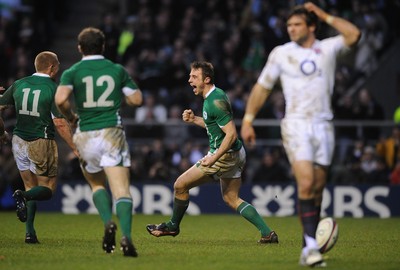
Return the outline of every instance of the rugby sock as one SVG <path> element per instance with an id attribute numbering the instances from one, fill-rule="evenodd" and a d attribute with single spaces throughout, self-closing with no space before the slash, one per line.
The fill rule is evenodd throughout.
<path id="1" fill-rule="evenodd" d="M 268 235 L 271 231 L 271 230 L 266 224 L 255 208 L 250 204 L 246 202 L 242 202 L 238 207 L 236 210 L 240 215 L 257 227 L 257 229 L 261 232 L 261 236 L 264 237 Z"/>
<path id="2" fill-rule="evenodd" d="M 306 200 L 299 199 L 299 214 L 303 229 L 304 234 L 315 239 L 315 235 L 317 226 L 319 219 L 318 207 L 315 206 L 315 201 L 314 199 L 310 199 Z M 303 242 L 303 247 L 304 245 L 304 240 Z"/>
<path id="3" fill-rule="evenodd" d="M 317 217 L 317 226 L 320 220 L 321 206 L 322 205 L 317 205 L 316 207 L 317 215 L 318 219 Z"/>
<path id="4" fill-rule="evenodd" d="M 116 201 L 116 213 L 119 220 L 121 229 L 122 235 L 127 237 L 130 241 L 131 239 L 132 241 L 131 236 L 132 216 L 133 202 L 131 198 L 124 197 L 120 198 Z"/>
<path id="5" fill-rule="evenodd" d="M 171 219 L 166 224 L 169 229 L 175 229 L 179 228 L 181 221 L 189 205 L 189 200 L 180 200 L 176 198 L 174 200 L 173 209 L 173 213 Z"/>
<path id="6" fill-rule="evenodd" d="M 32 200 L 31 201 L 27 201 L 27 213 L 26 228 L 26 233 L 30 233 L 31 234 L 36 235 L 36 233 L 34 227 L 34 222 L 37 206 L 36 201 Z"/>
<path id="7" fill-rule="evenodd" d="M 112 201 L 110 196 L 108 192 L 104 189 L 100 189 L 95 192 L 92 194 L 93 201 L 105 226 L 107 222 L 111 220 L 112 216 Z"/>
<path id="8" fill-rule="evenodd" d="M 23 194 L 27 201 L 31 200 L 35 200 L 40 201 L 47 200 L 51 199 L 52 195 L 52 191 L 50 188 L 43 186 L 36 186 L 34 187 L 28 191 L 25 191 Z"/>

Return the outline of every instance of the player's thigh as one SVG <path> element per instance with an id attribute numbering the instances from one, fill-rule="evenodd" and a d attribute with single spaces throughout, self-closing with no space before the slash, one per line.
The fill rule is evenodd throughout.
<path id="1" fill-rule="evenodd" d="M 34 174 L 28 169 L 29 170 L 20 171 L 20 175 L 23 181 L 26 192 L 27 191 L 34 187 L 38 185 L 38 181 L 35 174 Z"/>
<path id="2" fill-rule="evenodd" d="M 204 174 L 204 172 L 198 168 L 195 163 L 191 168 L 190 168 L 178 177 L 174 184 L 174 189 L 177 190 L 187 191 L 192 188 L 208 182 L 212 181 L 212 178 Z"/>
<path id="3" fill-rule="evenodd" d="M 221 191 L 222 194 L 224 198 L 226 198 L 235 199 L 239 197 L 239 193 L 242 182 L 242 179 L 240 178 L 236 178 L 232 179 L 220 179 Z"/>
<path id="4" fill-rule="evenodd" d="M 99 189 L 105 189 L 107 184 L 107 179 L 104 170 L 94 173 L 90 173 L 83 167 L 82 166 L 82 171 L 84 176 L 86 180 L 90 186 L 92 190 L 92 192 L 95 192 Z"/>
<path id="5" fill-rule="evenodd" d="M 43 176 L 37 176 L 37 181 L 39 186 L 43 186 L 47 187 L 52 190 L 53 194 L 55 192 L 57 185 L 56 177 L 55 176 L 51 177 Z"/>
<path id="6" fill-rule="evenodd" d="M 102 135 L 100 129 L 95 131 L 79 132 L 74 134 L 73 139 L 74 143 L 76 146 L 80 154 L 80 158 L 82 170 L 85 173 L 93 174 L 93 175 L 103 170 L 100 166 L 100 162 L 103 151 L 101 144 L 103 139 L 101 135 Z M 87 178 L 88 182 L 95 182 L 91 180 L 90 174 Z"/>
<path id="7" fill-rule="evenodd" d="M 129 168 L 120 166 L 117 166 L 113 167 L 104 167 L 105 174 L 107 175 L 108 183 L 111 191 L 113 195 L 116 199 L 123 197 L 131 197 L 129 189 L 130 185 Z"/>
<path id="8" fill-rule="evenodd" d="M 296 161 L 300 160 L 304 160 L 313 161 L 313 156 L 312 135 L 310 122 L 306 120 L 295 120 L 285 119 L 281 121 L 281 132 L 283 143 L 284 148 L 286 152 L 288 158 L 291 164 Z"/>
<path id="9" fill-rule="evenodd" d="M 324 166 L 328 166 L 331 164 L 333 156 L 335 144 L 334 129 L 334 125 L 330 122 L 320 122 L 322 123 L 317 123 L 313 125 L 313 129 L 314 139 L 316 145 L 315 150 L 315 154 L 314 163 Z"/>

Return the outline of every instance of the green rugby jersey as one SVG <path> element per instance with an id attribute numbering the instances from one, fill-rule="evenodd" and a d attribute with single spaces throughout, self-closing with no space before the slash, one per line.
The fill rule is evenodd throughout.
<path id="1" fill-rule="evenodd" d="M 73 90 L 77 112 L 79 116 L 78 126 L 81 131 L 97 130 L 109 127 L 122 126 L 120 112 L 120 108 L 124 95 L 122 90 L 125 86 L 131 89 L 138 89 L 137 85 L 128 74 L 122 65 L 114 63 L 100 55 L 84 57 L 81 61 L 76 63 L 68 69 L 64 71 L 61 77 L 60 85 L 66 86 L 70 86 Z"/>
<path id="2" fill-rule="evenodd" d="M 219 148 L 225 136 L 225 134 L 220 127 L 224 126 L 233 119 L 233 114 L 230 102 L 228 97 L 223 90 L 218 88 L 214 88 L 206 97 L 203 104 L 203 117 L 206 127 L 209 140 L 210 152 L 213 153 Z M 242 146 L 242 142 L 238 139 L 232 144 L 231 149 L 235 151 L 239 150 Z"/>
<path id="3" fill-rule="evenodd" d="M 26 77 L 16 81 L 9 87 L 0 99 L 0 105 L 14 105 L 15 107 L 17 119 L 13 134 L 16 135 L 25 140 L 30 141 L 40 138 L 54 139 L 55 135 L 55 130 L 52 118 L 52 114 L 57 117 L 62 117 L 55 105 L 54 100 L 57 85 L 48 75 L 40 73 L 36 73 L 31 76 Z"/>

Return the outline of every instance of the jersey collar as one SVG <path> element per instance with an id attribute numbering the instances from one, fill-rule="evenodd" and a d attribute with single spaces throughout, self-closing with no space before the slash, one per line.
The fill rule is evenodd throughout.
<path id="1" fill-rule="evenodd" d="M 216 88 L 214 84 L 212 87 L 208 92 L 205 97 L 206 99 Z"/>
<path id="2" fill-rule="evenodd" d="M 48 74 L 36 72 L 37 73 L 32 74 L 32 76 L 49 77 L 50 79 L 50 76 Z"/>
<path id="3" fill-rule="evenodd" d="M 82 57 L 82 60 L 95 60 L 104 59 L 104 56 L 102 55 L 88 55 L 90 56 L 86 56 Z"/>

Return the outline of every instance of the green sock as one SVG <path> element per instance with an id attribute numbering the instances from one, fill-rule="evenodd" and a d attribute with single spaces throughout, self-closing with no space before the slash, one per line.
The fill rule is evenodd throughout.
<path id="1" fill-rule="evenodd" d="M 26 229 L 26 233 L 30 233 L 31 234 L 36 235 L 36 233 L 34 227 L 34 223 L 35 215 L 37 207 L 36 201 L 30 200 L 32 201 L 27 201 L 27 219 L 25 225 Z"/>
<path id="2" fill-rule="evenodd" d="M 108 224 L 106 223 L 111 220 L 112 216 L 112 201 L 110 196 L 108 192 L 104 189 L 100 189 L 93 193 L 92 198 L 93 196 L 93 201 L 95 205 L 104 224 L 104 225 Z"/>
<path id="3" fill-rule="evenodd" d="M 38 186 L 34 187 L 28 191 L 25 191 L 23 194 L 27 201 L 31 200 L 35 200 L 39 201 L 48 200 L 52 197 L 52 191 L 50 188 L 43 186 Z"/>
<path id="4" fill-rule="evenodd" d="M 271 231 L 271 230 L 266 224 L 255 208 L 250 204 L 246 202 L 242 202 L 239 206 L 236 211 L 247 220 L 257 227 L 257 229 L 261 232 L 261 236 L 263 237 L 268 235 Z"/>
<path id="5" fill-rule="evenodd" d="M 181 221 L 189 205 L 189 200 L 180 200 L 176 198 L 174 200 L 173 209 L 173 213 L 171 219 L 166 224 L 169 229 L 175 229 L 179 228 Z"/>
<path id="6" fill-rule="evenodd" d="M 122 235 L 127 237 L 130 241 L 131 239 L 131 233 L 132 219 L 132 215 L 133 203 L 131 198 L 122 197 L 117 200 L 116 205 L 116 213 L 119 220 L 120 225 L 122 233 Z"/>

